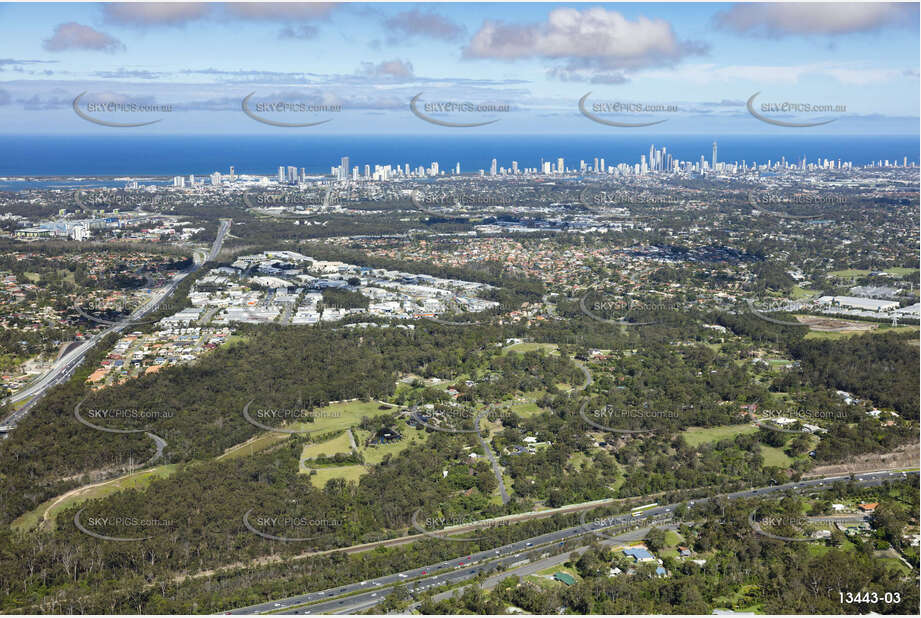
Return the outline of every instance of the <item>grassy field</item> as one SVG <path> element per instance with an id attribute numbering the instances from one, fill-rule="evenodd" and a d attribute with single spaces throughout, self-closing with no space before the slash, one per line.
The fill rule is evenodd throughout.
<path id="1" fill-rule="evenodd" d="M 745 424 L 737 425 L 709 427 L 691 427 L 682 432 L 686 442 L 692 447 L 696 447 L 704 443 L 713 442 L 724 439 L 730 439 L 738 435 L 757 432 L 757 427 Z"/>
<path id="2" fill-rule="evenodd" d="M 217 461 L 228 460 L 239 457 L 252 455 L 284 441 L 291 437 L 291 434 L 274 432 L 267 432 L 258 435 L 251 439 L 243 443 L 230 447 L 221 455 L 216 458 Z"/>
<path id="3" fill-rule="evenodd" d="M 299 431 L 308 430 L 304 433 L 314 434 L 346 429 L 358 424 L 363 417 L 373 417 L 399 411 L 397 406 L 391 405 L 389 410 L 380 410 L 379 408 L 382 404 L 376 401 L 349 401 L 351 402 L 336 403 L 314 410 L 315 418 L 314 422 L 297 422 L 290 424 L 286 428 Z"/>
<path id="4" fill-rule="evenodd" d="M 546 394 L 544 391 L 529 391 L 521 394 L 519 402 L 518 397 L 509 405 L 509 409 L 519 416 L 526 418 L 545 412 L 535 402 Z"/>
<path id="5" fill-rule="evenodd" d="M 890 325 L 880 324 L 877 329 L 865 331 L 837 332 L 825 332 L 811 331 L 805 335 L 805 339 L 836 339 L 858 335 L 875 334 L 890 332 L 918 332 L 920 327 L 911 325 L 894 327 Z"/>
<path id="6" fill-rule="evenodd" d="M 817 291 L 800 287 L 795 285 L 792 290 L 792 298 L 796 300 L 807 298 L 817 295 Z"/>
<path id="7" fill-rule="evenodd" d="M 402 421 L 397 424 L 396 428 L 404 438 L 392 444 L 372 446 L 366 446 L 366 442 L 371 436 L 370 432 L 362 430 L 356 430 L 356 441 L 367 465 L 375 465 L 380 463 L 388 454 L 394 457 L 413 445 L 413 443 L 419 444 L 427 440 L 425 431 L 410 427 Z"/>
<path id="8" fill-rule="evenodd" d="M 304 445 L 300 459 L 302 461 L 306 459 L 313 459 L 321 455 L 332 456 L 338 453 L 343 453 L 347 454 L 351 452 L 350 442 L 349 437 L 347 432 L 343 432 L 337 436 L 324 442 L 314 443 Z"/>
<path id="9" fill-rule="evenodd" d="M 573 577 L 577 582 L 581 580 L 581 577 L 572 569 L 558 565 L 538 571 L 535 575 L 552 577 L 556 573 L 564 573 Z"/>
<path id="10" fill-rule="evenodd" d="M 785 454 L 781 448 L 777 447 L 771 447 L 764 444 L 760 445 L 762 455 L 764 459 L 764 466 L 771 466 L 788 467 L 793 461 L 789 456 Z"/>
<path id="11" fill-rule="evenodd" d="M 583 453 L 579 452 L 575 452 L 568 459 L 567 463 L 572 465 L 577 471 L 581 471 L 585 466 L 591 464 L 588 456 Z"/>
<path id="12" fill-rule="evenodd" d="M 845 278 L 846 277 L 855 277 L 864 276 L 868 275 L 871 271 L 870 270 L 852 269 L 846 269 L 844 270 L 832 271 L 828 273 L 828 276 Z"/>
<path id="13" fill-rule="evenodd" d="M 59 496 L 46 501 L 33 510 L 21 516 L 12 522 L 11 527 L 21 531 L 26 531 L 39 525 L 47 509 L 47 518 L 51 523 L 59 513 L 74 505 L 93 499 L 101 498 L 125 489 L 140 489 L 146 487 L 155 479 L 168 477 L 179 468 L 179 464 L 169 464 L 141 471 L 98 484 L 75 490 L 63 499 Z"/>
<path id="14" fill-rule="evenodd" d="M 178 465 L 165 465 L 141 471 L 100 484 L 78 489 L 63 499 L 59 496 L 51 499 L 15 520 L 11 526 L 23 530 L 34 528 L 40 521 L 45 511 L 49 511 L 49 518 L 72 505 L 96 498 L 100 498 L 124 489 L 145 487 L 155 478 L 162 478 L 171 474 L 177 469 Z M 292 429 L 309 429 L 311 433 L 345 429 L 359 422 L 363 416 L 375 416 L 389 412 L 377 409 L 381 404 L 374 401 L 369 402 L 354 401 L 334 404 L 318 410 L 316 423 L 296 423 L 288 427 Z M 290 438 L 291 434 L 278 432 L 264 432 L 245 442 L 229 448 L 215 460 L 225 460 L 251 455 L 276 445 Z M 319 471 L 323 486 L 328 478 L 345 478 L 356 481 L 365 470 L 364 466 L 345 466 Z M 324 452 L 329 455 L 349 451 L 348 436 L 344 433 L 328 443 L 343 439 L 344 449 L 340 451 L 319 450 L 317 454 Z M 397 452 L 409 446 L 409 440 L 405 440 L 386 448 L 393 448 Z M 308 446 L 304 449 L 315 448 L 330 449 L 330 444 Z"/>
<path id="15" fill-rule="evenodd" d="M 833 271 L 828 273 L 828 276 L 841 277 L 853 277 L 866 276 L 871 272 L 870 270 L 856 269 L 844 269 L 846 270 Z M 918 269 L 901 267 L 893 267 L 884 270 L 884 272 L 901 277 L 912 274 L 918 271 Z"/>
<path id="16" fill-rule="evenodd" d="M 558 353 L 558 348 L 557 344 L 547 343 L 536 343 L 525 342 L 521 343 L 513 344 L 503 349 L 503 354 L 507 354 L 511 352 L 520 353 L 524 353 L 544 349 L 548 354 L 557 355 Z"/>
<path id="17" fill-rule="evenodd" d="M 665 534 L 665 548 L 658 553 L 661 558 L 668 557 L 677 558 L 679 554 L 678 555 L 677 545 L 683 545 L 685 541 L 683 536 L 676 532 L 668 529 Z"/>
<path id="18" fill-rule="evenodd" d="M 360 465 L 329 467 L 316 469 L 316 474 L 310 476 L 311 483 L 316 487 L 323 488 L 329 479 L 337 478 L 343 479 L 348 482 L 352 481 L 357 483 L 360 478 L 367 470 L 364 466 Z M 301 472 L 306 473 L 311 471 L 302 469 Z"/>

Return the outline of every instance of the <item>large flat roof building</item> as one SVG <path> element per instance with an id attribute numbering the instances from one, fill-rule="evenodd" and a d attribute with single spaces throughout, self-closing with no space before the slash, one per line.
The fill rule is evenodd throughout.
<path id="1" fill-rule="evenodd" d="M 816 301 L 821 305 L 836 305 L 849 308 L 859 309 L 873 311 L 887 311 L 899 308 L 899 303 L 895 301 L 890 301 L 871 298 L 866 298 L 846 296 L 823 296 Z"/>

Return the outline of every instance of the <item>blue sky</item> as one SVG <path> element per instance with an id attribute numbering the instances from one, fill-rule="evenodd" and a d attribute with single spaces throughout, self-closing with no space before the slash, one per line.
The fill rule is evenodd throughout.
<path id="1" fill-rule="evenodd" d="M 207 4 L 191 3 L 11 3 L 0 5 L 0 134 L 111 134 L 118 131 L 164 134 L 415 133 L 618 133 L 638 130 L 598 124 L 579 112 L 578 100 L 591 91 L 584 106 L 597 117 L 621 123 L 665 122 L 642 129 L 645 133 L 802 134 L 919 134 L 919 16 L 917 4 L 843 4 L 423 3 Z M 268 120 L 293 123 L 330 122 L 310 127 L 281 127 L 259 122 L 241 112 L 241 100 L 252 92 L 250 111 L 263 102 L 338 106 L 338 111 L 263 111 L 254 115 Z M 128 123 L 161 120 L 145 127 L 116 128 L 94 124 L 73 113 L 73 98 L 84 92 L 78 106 L 96 119 Z M 172 107 L 167 111 L 90 111 L 86 104 L 131 103 Z M 433 103 L 492 104 L 508 111 L 438 113 Z M 804 129 L 781 127 L 753 118 L 745 102 L 758 91 L 752 106 L 770 118 L 793 123 L 834 122 Z M 763 106 L 788 102 L 840 106 L 836 111 L 785 111 Z M 486 126 L 450 127 L 424 121 L 410 111 L 410 99 L 421 93 L 416 106 L 421 115 L 448 123 L 469 124 L 498 120 Z M 611 103 L 670 106 L 669 111 L 611 111 Z"/>

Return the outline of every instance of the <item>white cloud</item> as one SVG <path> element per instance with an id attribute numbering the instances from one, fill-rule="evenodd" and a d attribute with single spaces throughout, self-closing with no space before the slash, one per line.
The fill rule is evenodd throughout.
<path id="1" fill-rule="evenodd" d="M 130 3 L 107 3 L 102 6 L 103 15 L 106 21 L 122 25 L 141 26 L 172 26 L 203 18 L 212 11 L 213 6 L 206 3 L 192 3 L 178 2 L 162 3 L 132 2 Z"/>
<path id="2" fill-rule="evenodd" d="M 66 22 L 58 25 L 51 37 L 42 42 L 45 50 L 55 52 L 70 50 L 85 50 L 109 52 L 124 51 L 125 47 L 121 41 L 91 27 L 74 22 Z"/>
<path id="3" fill-rule="evenodd" d="M 663 20 L 640 17 L 632 21 L 617 12 L 600 8 L 582 9 L 560 8 L 551 11 L 546 22 L 541 24 L 520 25 L 486 21 L 464 49 L 464 57 L 509 60 L 528 58 L 542 58 L 568 61 L 568 68 L 632 69 L 673 64 L 688 55 L 703 53 L 706 49 L 705 44 L 679 41 L 669 23 Z"/>
<path id="4" fill-rule="evenodd" d="M 856 3 L 778 3 L 766 4 L 754 3 L 736 4 L 727 10 L 717 13 L 715 20 L 720 27 L 744 34 L 771 37 L 821 35 L 839 35 L 853 33 L 877 31 L 890 26 L 910 26 L 918 30 L 918 4 L 874 3 Z"/>

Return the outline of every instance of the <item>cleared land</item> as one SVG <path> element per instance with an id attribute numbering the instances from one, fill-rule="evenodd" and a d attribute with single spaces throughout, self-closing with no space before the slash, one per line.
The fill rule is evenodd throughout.
<path id="1" fill-rule="evenodd" d="M 904 326 L 892 327 L 891 325 L 877 324 L 877 328 L 866 330 L 848 330 L 828 332 L 811 331 L 805 335 L 807 339 L 834 339 L 859 335 L 863 335 L 868 333 L 877 334 L 888 332 L 918 332 L 919 326 Z"/>
<path id="2" fill-rule="evenodd" d="M 812 330 L 822 332 L 864 332 L 876 329 L 880 326 L 876 323 L 844 320 L 836 318 L 805 315 L 795 315 L 796 319 L 803 324 L 808 326 Z"/>
<path id="3" fill-rule="evenodd" d="M 783 452 L 782 448 L 776 447 L 771 447 L 764 444 L 760 445 L 762 455 L 764 460 L 764 466 L 788 467 L 794 460 Z"/>
<path id="4" fill-rule="evenodd" d="M 15 529 L 22 531 L 26 531 L 39 525 L 46 526 L 53 526 L 57 515 L 68 508 L 92 499 L 101 498 L 126 489 L 141 489 L 147 486 L 155 479 L 168 477 L 179 468 L 179 464 L 170 464 L 140 471 L 118 478 L 78 488 L 44 502 L 35 509 L 21 516 L 12 522 L 11 526 Z"/>
<path id="5" fill-rule="evenodd" d="M 361 476 L 366 472 L 366 468 L 361 465 L 353 465 L 351 466 L 346 466 L 328 467 L 304 471 L 305 473 L 314 471 L 317 473 L 310 476 L 310 481 L 315 487 L 322 488 L 325 486 L 326 482 L 332 479 L 342 479 L 348 482 L 358 482 Z"/>
<path id="6" fill-rule="evenodd" d="M 339 453 L 347 454 L 351 452 L 350 441 L 347 432 L 343 432 L 337 436 L 323 442 L 306 444 L 303 448 L 300 459 L 302 461 L 316 458 L 322 455 L 328 456 L 332 456 Z"/>
<path id="7" fill-rule="evenodd" d="M 686 442 L 692 447 L 696 447 L 704 443 L 717 441 L 725 439 L 731 439 L 738 435 L 753 433 L 757 432 L 758 428 L 752 425 L 746 424 L 710 427 L 691 427 L 682 432 Z"/>
<path id="8" fill-rule="evenodd" d="M 517 353 L 524 353 L 543 349 L 549 354 L 557 355 L 558 353 L 557 344 L 547 343 L 537 343 L 523 342 L 521 343 L 513 344 L 503 349 L 503 354 L 514 352 Z"/>

